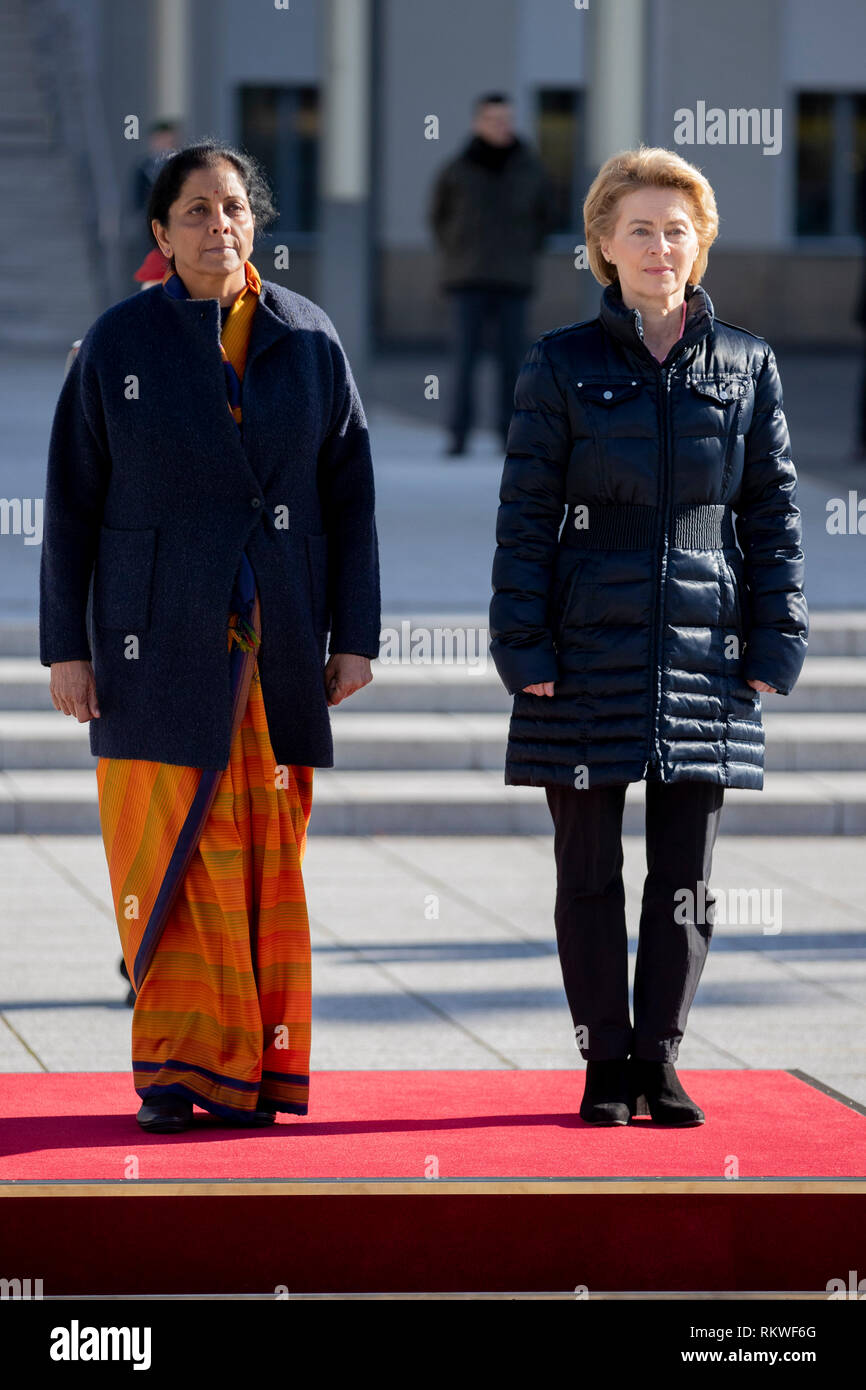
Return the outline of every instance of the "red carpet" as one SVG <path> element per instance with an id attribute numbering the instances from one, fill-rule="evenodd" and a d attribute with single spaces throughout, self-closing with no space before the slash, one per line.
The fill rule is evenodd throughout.
<path id="1" fill-rule="evenodd" d="M 146 1135 L 134 1122 L 138 1102 L 128 1074 L 5 1074 L 0 1077 L 0 1270 L 44 1278 L 45 1295 L 266 1293 L 282 1285 L 294 1292 L 594 1290 L 827 1290 L 827 1280 L 857 1268 L 866 1236 L 866 1114 L 787 1071 L 684 1071 L 683 1084 L 709 1117 L 704 1126 L 676 1131 L 642 1119 L 627 1128 L 597 1129 L 579 1121 L 583 1071 L 325 1072 L 312 1076 L 310 1117 L 281 1116 L 273 1129 L 225 1129 L 199 1111 L 192 1130 L 177 1136 Z"/>
<path id="2" fill-rule="evenodd" d="M 576 1116 L 583 1088 L 583 1072 L 489 1070 L 485 1071 L 323 1072 L 312 1076 L 310 1116 L 281 1116 L 272 1129 L 244 1131 L 224 1128 L 204 1112 L 196 1111 L 193 1129 L 177 1136 L 147 1135 L 134 1121 L 139 1102 L 127 1073 L 3 1074 L 0 1078 L 0 1180 L 122 1179 L 129 1153 L 139 1156 L 139 1179 L 425 1178 L 436 1160 L 439 1177 L 724 1177 L 732 1155 L 739 1161 L 739 1177 L 857 1177 L 866 1173 L 866 1116 L 785 1071 L 683 1071 L 684 1087 L 707 1113 L 706 1125 L 678 1131 L 654 1126 L 647 1118 L 615 1129 L 587 1126 Z"/>

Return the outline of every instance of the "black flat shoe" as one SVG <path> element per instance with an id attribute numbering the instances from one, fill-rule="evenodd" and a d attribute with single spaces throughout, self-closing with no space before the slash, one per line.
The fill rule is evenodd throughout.
<path id="1" fill-rule="evenodd" d="M 684 1127 L 702 1125 L 705 1121 L 705 1114 L 688 1096 L 679 1080 L 673 1063 L 631 1057 L 629 1061 L 630 1083 L 630 1106 L 632 1115 L 640 1115 L 649 1113 L 654 1123 L 671 1127 Z"/>
<path id="2" fill-rule="evenodd" d="M 166 1096 L 143 1103 L 136 1117 L 139 1125 L 145 1130 L 162 1133 L 172 1133 L 184 1131 L 191 1126 L 193 1106 L 191 1101 L 179 1096 Z"/>
<path id="3" fill-rule="evenodd" d="M 580 1116 L 586 1123 L 601 1126 L 627 1125 L 631 1116 L 628 1059 L 587 1060 L 584 1093 L 579 1112 Z"/>
<path id="4" fill-rule="evenodd" d="M 228 1125 L 238 1127 L 262 1127 L 276 1123 L 276 1111 L 269 1108 L 270 1103 L 266 1101 L 259 1101 L 255 1110 L 247 1116 L 230 1119 L 226 1118 L 223 1122 Z"/>
<path id="5" fill-rule="evenodd" d="M 274 1124 L 276 1119 L 276 1112 L 267 1108 L 266 1103 L 259 1103 L 251 1118 L 251 1122 L 257 1126 L 262 1126 Z"/>

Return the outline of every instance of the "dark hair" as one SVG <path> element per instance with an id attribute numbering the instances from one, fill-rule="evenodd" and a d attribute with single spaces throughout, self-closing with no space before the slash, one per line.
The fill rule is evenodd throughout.
<path id="1" fill-rule="evenodd" d="M 492 92 L 476 97 L 474 107 L 476 115 L 481 107 L 487 104 L 509 104 L 509 99 L 507 95 L 501 92 Z"/>
<path id="2" fill-rule="evenodd" d="M 262 167 L 252 156 L 227 144 L 214 140 L 207 139 L 199 143 L 182 148 L 164 161 L 152 185 L 147 208 L 148 229 L 155 242 L 151 224 L 154 219 L 166 227 L 171 205 L 176 201 L 189 174 L 198 169 L 212 167 L 223 161 L 232 164 L 244 186 L 257 231 L 272 223 L 277 216 L 268 182 Z M 174 270 L 174 256 L 170 262 Z"/>

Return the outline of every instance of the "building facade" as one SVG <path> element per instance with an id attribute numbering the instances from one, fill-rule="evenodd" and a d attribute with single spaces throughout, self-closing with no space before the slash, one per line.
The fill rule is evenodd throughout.
<path id="1" fill-rule="evenodd" d="M 556 184 L 558 230 L 548 239 L 532 310 L 532 333 L 594 314 L 601 289 L 580 262 L 583 195 L 597 167 L 614 150 L 639 141 L 671 147 L 699 166 L 716 189 L 721 225 L 704 282 L 720 316 L 785 345 L 852 347 L 861 341 L 853 309 L 861 284 L 864 241 L 863 172 L 866 167 L 866 9 L 861 0 L 727 0 L 722 4 L 680 0 L 459 0 L 179 0 L 34 0 L 35 8 L 68 12 L 95 78 L 91 116 L 104 126 L 101 179 L 113 182 L 122 206 L 151 121 L 179 117 L 187 140 L 212 134 L 242 145 L 261 158 L 275 188 L 281 218 L 259 249 L 260 271 L 321 301 L 336 320 L 361 279 L 368 289 L 363 314 L 371 350 L 443 344 L 449 331 L 448 305 L 437 288 L 436 255 L 427 221 L 427 201 L 435 173 L 468 139 L 475 96 L 500 89 L 512 97 L 517 131 L 536 145 Z M 333 30 L 354 25 L 341 49 Z M 129 138 L 129 115 L 138 117 L 138 138 Z"/>

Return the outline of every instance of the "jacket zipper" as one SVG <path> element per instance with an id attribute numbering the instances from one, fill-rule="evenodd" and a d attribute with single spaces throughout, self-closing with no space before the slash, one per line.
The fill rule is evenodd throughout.
<path id="1" fill-rule="evenodd" d="M 663 606 L 663 593 L 666 580 L 666 567 L 671 511 L 671 491 L 669 477 L 669 439 L 668 418 L 669 410 L 670 368 L 659 368 L 663 391 L 661 415 L 663 494 L 665 508 L 661 549 L 659 563 L 655 615 L 653 632 L 651 670 L 654 684 L 653 701 L 653 715 L 648 766 L 655 766 L 663 782 L 664 776 L 658 733 L 660 713 L 659 687 L 661 682 L 661 672 L 656 670 L 661 651 L 660 631 Z"/>

